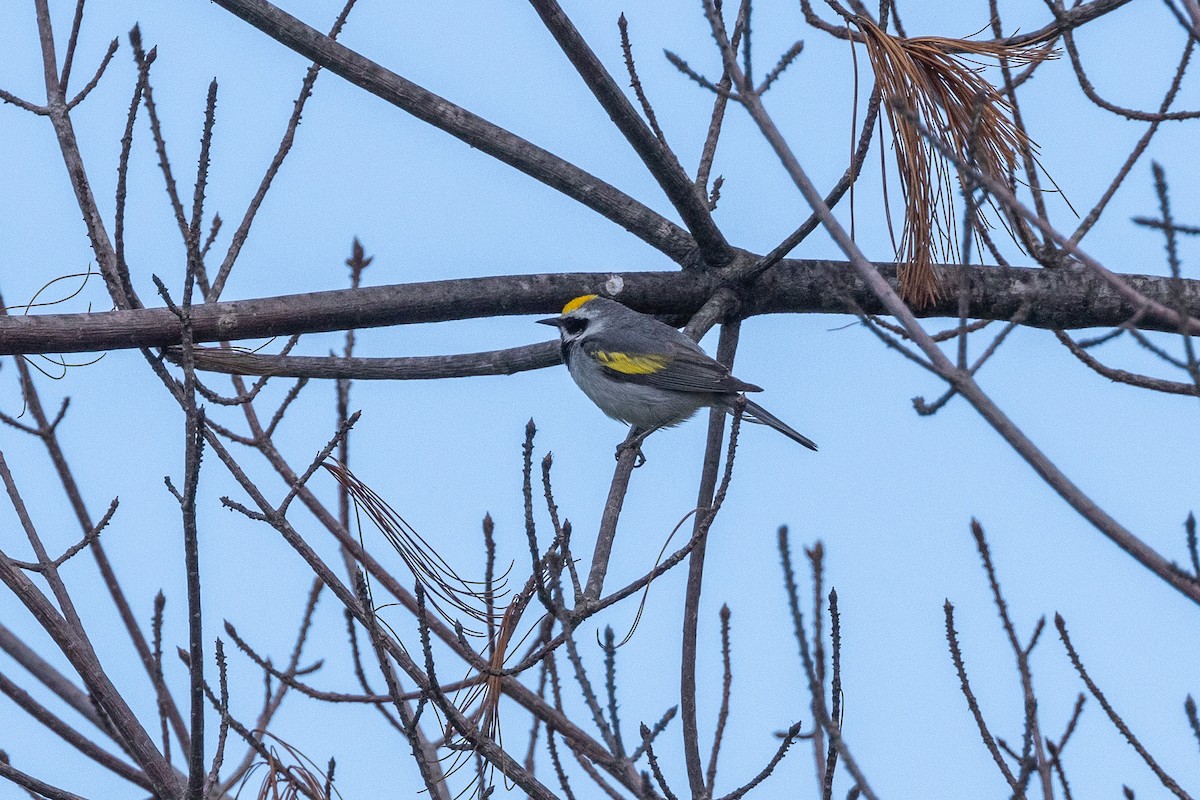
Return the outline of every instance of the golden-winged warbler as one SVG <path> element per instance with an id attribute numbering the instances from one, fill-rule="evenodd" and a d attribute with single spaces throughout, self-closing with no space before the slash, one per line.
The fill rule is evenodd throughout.
<path id="1" fill-rule="evenodd" d="M 725 366 L 709 356 L 687 336 L 659 320 L 597 295 L 584 295 L 567 302 L 559 316 L 537 321 L 559 328 L 563 360 L 577 385 L 608 416 L 648 432 L 683 422 L 704 406 L 731 410 L 741 393 L 762 391 L 761 387 L 736 379 Z M 766 425 L 810 449 L 818 450 L 815 444 L 756 403 L 746 400 L 744 412 L 748 420 Z"/>

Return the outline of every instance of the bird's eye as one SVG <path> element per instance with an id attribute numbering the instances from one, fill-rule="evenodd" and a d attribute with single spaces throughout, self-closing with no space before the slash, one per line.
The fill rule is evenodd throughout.
<path id="1" fill-rule="evenodd" d="M 586 329 L 588 322 L 586 319 L 567 317 L 561 322 L 561 328 L 570 335 L 577 335 L 581 333 Z"/>

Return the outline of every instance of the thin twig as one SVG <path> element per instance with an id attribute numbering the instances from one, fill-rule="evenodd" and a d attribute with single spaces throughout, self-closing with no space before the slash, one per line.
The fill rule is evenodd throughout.
<path id="1" fill-rule="evenodd" d="M 667 800 L 678 800 L 678 798 L 672 791 L 668 785 L 664 776 L 659 766 L 658 761 L 653 749 L 652 742 L 649 729 L 644 724 L 640 726 L 640 731 L 642 739 L 642 748 L 646 754 L 648 762 L 650 766 L 655 779 Z"/>
<path id="2" fill-rule="evenodd" d="M 753 779 L 743 786 L 724 796 L 719 800 L 739 800 L 769 777 L 781 761 L 794 741 L 798 738 L 802 723 L 796 722 L 782 735 L 780 744 L 776 752 L 767 764 Z"/>
<path id="3" fill-rule="evenodd" d="M 1107 366 L 1087 352 L 1064 332 L 1055 330 L 1055 336 L 1072 354 L 1088 367 L 1109 380 L 1163 393 L 1193 396 L 1199 394 L 1196 385 L 1192 383 L 1184 383 L 1157 378 Z"/>
<path id="4" fill-rule="evenodd" d="M 637 72 L 632 53 L 632 47 L 628 33 L 628 25 L 625 15 L 621 13 L 618 19 L 618 25 L 620 37 L 626 68 L 630 78 L 630 84 L 633 89 L 649 125 L 664 148 L 668 147 L 665 137 L 659 125 L 651 104 L 646 96 Z"/>
<path id="5" fill-rule="evenodd" d="M 989 730 L 968 680 L 958 640 L 958 635 L 954 628 L 954 610 L 952 604 L 947 600 L 944 605 L 946 633 L 954 665 L 959 677 L 961 689 L 967 701 L 968 707 L 975 721 L 982 739 L 998 768 L 1016 797 L 1025 798 L 1025 792 L 1009 768 L 1000 752 L 995 739 Z"/>
<path id="6" fill-rule="evenodd" d="M 1018 782 L 1023 786 L 1031 770 L 1036 769 L 1042 782 L 1043 795 L 1046 799 L 1052 797 L 1052 778 L 1048 762 L 1043 751 L 1043 744 L 1037 713 L 1038 708 L 1028 656 L 1036 639 L 1032 640 L 1029 648 L 1022 647 L 1019 641 L 1005 601 L 984 531 L 977 520 L 971 519 L 971 531 L 985 571 L 995 604 L 1011 649 L 1015 657 L 1024 703 L 1025 722 Z"/>
<path id="7" fill-rule="evenodd" d="M 718 712 L 716 726 L 713 737 L 713 743 L 706 772 L 706 786 L 707 796 L 713 796 L 718 760 L 729 712 L 731 693 L 732 673 L 730 651 L 730 610 L 727 605 L 723 604 L 720 611 L 722 670 L 722 683 L 721 700 Z"/>
<path id="8" fill-rule="evenodd" d="M 847 770 L 855 782 L 855 789 L 869 800 L 877 800 L 877 796 L 870 787 L 865 775 L 850 752 L 841 734 L 841 722 L 830 716 L 826 706 L 823 693 L 816 679 L 816 674 L 805 628 L 791 557 L 787 526 L 781 526 L 778 531 L 777 542 L 780 555 L 788 604 L 793 623 L 793 634 L 798 644 L 802 662 L 808 682 L 812 710 L 817 722 L 829 736 L 830 746 L 836 749 Z"/>
<path id="9" fill-rule="evenodd" d="M 840 618 L 836 590 L 831 588 L 828 599 L 831 627 L 832 656 L 831 661 L 831 717 L 841 728 L 842 718 L 841 641 Z M 824 770 L 824 785 L 822 789 L 822 800 L 831 800 L 839 752 L 831 741 L 827 754 Z"/>
<path id="10" fill-rule="evenodd" d="M 299 94 L 293 104 L 293 110 L 280 143 L 253 196 L 231 240 L 230 245 L 209 290 L 206 302 L 217 302 L 224 289 L 226 282 L 248 236 L 252 225 L 269 189 L 293 146 L 296 132 L 307 101 L 311 96 L 320 68 L 319 64 L 313 63 L 304 76 Z M 329 40 L 336 40 L 357 0 L 347 0 L 330 31 Z"/>
<path id="11" fill-rule="evenodd" d="M 712 514 L 719 508 L 713 495 L 717 485 L 724 432 L 725 410 L 713 409 L 709 415 L 708 434 L 696 506 L 701 510 L 694 523 L 694 534 L 705 530 L 689 556 L 689 566 L 685 593 L 682 643 L 680 707 L 685 760 L 691 794 L 695 797 L 703 797 L 706 788 L 705 773 L 701 763 L 697 714 L 696 675 L 698 656 L 697 645 L 700 598 L 702 589 L 705 560 L 707 528 L 711 526 Z M 732 368 L 739 338 L 740 322 L 732 321 L 722 325 L 716 359 L 728 369 Z M 738 410 L 731 432 L 726 468 L 727 476 L 731 467 L 740 418 Z"/>
<path id="12" fill-rule="evenodd" d="M 1124 722 L 1092 679 L 1086 670 L 1070 639 L 1062 614 L 1055 614 L 1055 624 L 1072 664 L 1090 691 L 1118 730 L 1141 757 L 1168 790 L 1181 800 L 1190 800 L 1190 795 L 1182 789 L 1174 779 L 1167 775 Z"/>

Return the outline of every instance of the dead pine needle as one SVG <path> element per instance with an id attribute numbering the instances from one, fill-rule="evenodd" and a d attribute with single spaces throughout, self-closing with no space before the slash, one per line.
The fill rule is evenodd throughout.
<path id="1" fill-rule="evenodd" d="M 428 592 L 431 606 L 451 625 L 460 618 L 486 626 L 490 615 L 484 606 L 482 583 L 463 579 L 439 553 L 381 497 L 337 460 L 329 458 L 322 465 L 349 493 L 357 514 L 365 516 L 384 536 L 396 551 L 415 578 Z M 466 632 L 471 635 L 481 636 L 483 631 L 467 628 Z"/>
<path id="2" fill-rule="evenodd" d="M 1010 185 L 1021 152 L 1036 152 L 1036 145 L 1014 120 L 1011 103 L 981 74 L 982 66 L 976 59 L 1003 60 L 1021 66 L 1054 57 L 1055 51 L 1038 43 L 1017 46 L 942 37 L 907 38 L 889 35 L 864 16 L 856 18 L 875 78 L 885 103 L 892 132 L 896 163 L 905 204 L 904 223 L 895 258 L 900 262 L 899 281 L 902 298 L 915 308 L 926 307 L 942 296 L 935 261 L 958 262 L 960 250 L 954 199 L 957 190 L 951 168 L 927 137 L 936 137 L 941 145 L 991 177 Z M 971 224 L 986 224 L 979 216 Z"/>
<path id="3" fill-rule="evenodd" d="M 264 731 L 255 731 L 261 735 L 275 740 L 282 749 L 283 753 L 277 747 L 263 748 L 264 760 L 257 763 L 243 781 L 243 785 L 261 767 L 265 772 L 256 797 L 260 800 L 331 800 L 342 797 L 331 785 L 330 775 L 323 771 L 306 755 L 274 734 Z"/>
<path id="4" fill-rule="evenodd" d="M 500 701 L 503 693 L 506 665 L 514 650 L 524 645 L 541 623 L 542 618 L 528 628 L 523 635 L 516 637 L 521 619 L 537 591 L 532 576 L 523 589 L 515 594 L 499 621 L 489 645 L 484 647 L 478 656 L 487 668 L 479 670 L 479 676 L 473 677 L 474 669 L 469 671 L 462 690 L 454 695 L 452 702 L 476 723 L 481 735 L 503 746 L 502 728 L 500 722 Z M 468 765 L 476 752 L 466 738 L 457 735 L 448 723 L 444 728 L 444 738 L 452 752 L 444 778 L 450 777 Z M 489 763 L 458 796 L 465 796 L 472 787 L 480 797 L 487 786 L 494 782 L 495 765 Z M 512 788 L 508 774 L 502 770 L 502 777 L 507 788 Z"/>

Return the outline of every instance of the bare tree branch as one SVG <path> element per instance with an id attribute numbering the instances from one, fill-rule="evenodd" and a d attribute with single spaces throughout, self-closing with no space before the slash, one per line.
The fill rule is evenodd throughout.
<path id="1" fill-rule="evenodd" d="M 545 150 L 428 91 L 338 43 L 264 0 L 215 0 L 218 4 L 299 54 L 369 92 L 569 196 L 610 219 L 680 263 L 691 263 L 696 256 L 696 247 L 687 234 L 675 224 L 596 177 Z"/>
<path id="2" fill-rule="evenodd" d="M 659 184 L 694 237 L 707 266 L 722 267 L 734 259 L 734 252 L 715 223 L 702 193 L 697 192 L 695 185 L 683 169 L 675 155 L 642 119 L 603 65 L 555 0 L 531 0 L 532 5 L 584 81 Z"/>
<path id="3" fill-rule="evenodd" d="M 304 333 L 510 315 L 557 313 L 566 299 L 586 293 L 602 293 L 646 313 L 681 315 L 696 312 L 715 290 L 713 277 L 690 272 L 564 273 L 464 279 L 329 291 L 200 305 L 191 310 L 196 343 L 272 337 Z M 1024 326 L 1060 330 L 1121 325 L 1139 309 L 1101 279 L 1085 270 L 942 266 L 949 281 L 958 269 L 969 274 L 968 318 L 1010 320 L 1027 300 L 1032 302 Z M 0 317 L 0 354 L 63 353 L 177 345 L 182 337 L 178 319 L 164 307 L 129 311 Z M 867 314 L 890 313 L 880 299 L 842 261 L 784 260 L 740 293 L 742 317 L 778 313 L 847 313 L 847 297 Z M 1124 274 L 1120 278 L 1141 295 L 1163 304 L 1175 302 L 1170 277 Z M 1183 279 L 1178 298 L 1187 314 L 1200 316 L 1200 280 Z M 946 298 L 915 314 L 921 317 L 959 318 L 957 298 Z M 1179 332 L 1176 322 L 1146 318 L 1138 326 L 1145 330 Z M 894 265 L 874 265 L 889 285 L 895 286 Z"/>

